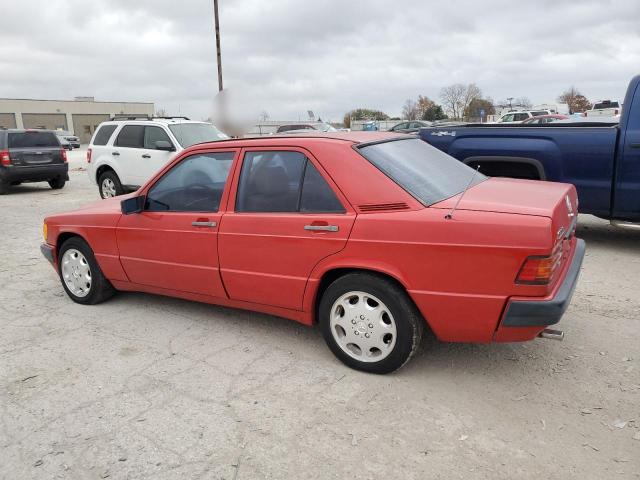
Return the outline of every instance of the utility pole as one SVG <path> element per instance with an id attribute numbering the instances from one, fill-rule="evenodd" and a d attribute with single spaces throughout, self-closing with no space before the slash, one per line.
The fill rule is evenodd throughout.
<path id="1" fill-rule="evenodd" d="M 219 92 L 223 90 L 222 68 L 221 59 L 220 36 L 219 22 L 218 5 L 218 0 L 214 0 L 214 7 L 215 29 L 216 42 L 217 56 L 217 62 L 218 82 L 218 86 Z"/>

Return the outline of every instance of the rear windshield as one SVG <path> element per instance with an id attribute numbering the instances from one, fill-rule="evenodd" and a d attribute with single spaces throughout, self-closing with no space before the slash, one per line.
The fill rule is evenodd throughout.
<path id="1" fill-rule="evenodd" d="M 431 205 L 461 193 L 468 186 L 474 186 L 488 178 L 452 157 L 419 139 L 407 139 L 380 143 L 359 147 L 360 153 L 376 167 L 419 201 L 426 206 Z"/>
<path id="2" fill-rule="evenodd" d="M 43 131 L 30 131 L 22 133 L 8 133 L 8 147 L 11 148 L 47 147 L 59 147 L 60 144 L 55 134 L 51 132 Z"/>
<path id="3" fill-rule="evenodd" d="M 594 104 L 593 108 L 594 110 L 598 109 L 615 108 L 619 108 L 619 104 L 616 100 L 615 102 L 608 101 L 604 102 L 601 102 Z"/>
<path id="4" fill-rule="evenodd" d="M 219 140 L 228 139 L 229 137 L 225 134 L 217 129 L 214 125 L 207 123 L 183 123 L 181 124 L 177 124 L 169 125 L 169 128 L 180 144 L 184 148 L 200 143 L 209 142 Z"/>

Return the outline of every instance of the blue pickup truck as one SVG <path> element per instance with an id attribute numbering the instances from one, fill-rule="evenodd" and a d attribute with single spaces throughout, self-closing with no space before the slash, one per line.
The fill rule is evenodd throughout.
<path id="1" fill-rule="evenodd" d="M 581 212 L 618 222 L 640 222 L 640 76 L 635 76 L 628 87 L 619 123 L 608 123 L 582 122 L 500 126 L 493 124 L 473 124 L 422 128 L 418 134 L 423 140 L 474 168 L 480 165 L 480 171 L 487 175 L 565 182 L 575 184 L 578 192 Z"/>

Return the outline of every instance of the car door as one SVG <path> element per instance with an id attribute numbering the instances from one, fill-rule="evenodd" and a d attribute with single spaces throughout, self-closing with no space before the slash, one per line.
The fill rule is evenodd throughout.
<path id="1" fill-rule="evenodd" d="M 118 166 L 121 177 L 120 180 L 123 185 L 142 185 L 141 179 L 144 173 L 142 158 L 142 153 L 144 137 L 144 125 L 134 124 L 127 124 L 120 129 L 114 142 L 114 147 L 111 151 L 111 155 Z"/>
<path id="2" fill-rule="evenodd" d="M 182 159 L 142 193 L 145 197 L 144 208 L 140 213 L 121 216 L 116 231 L 121 263 L 130 281 L 137 284 L 206 295 L 214 297 L 226 297 L 220 276 L 218 260 L 218 229 L 222 213 L 220 206 L 225 205 L 228 192 L 228 177 L 238 150 L 224 150 L 205 153 L 195 153 Z"/>
<path id="3" fill-rule="evenodd" d="M 219 233 L 219 253 L 222 278 L 230 299 L 300 310 L 307 280 L 314 266 L 322 259 L 343 249 L 355 220 L 355 213 L 316 160 L 307 150 L 288 148 L 243 149 L 243 163 L 241 169 L 237 168 L 228 211 L 224 216 Z"/>
<path id="4" fill-rule="evenodd" d="M 143 184 L 159 171 L 172 157 L 175 151 L 175 146 L 163 128 L 159 126 L 145 126 L 144 131 L 143 148 L 140 153 L 140 171 L 142 175 L 139 180 L 139 185 Z M 159 149 L 155 142 L 166 142 L 174 149 L 170 151 Z"/>

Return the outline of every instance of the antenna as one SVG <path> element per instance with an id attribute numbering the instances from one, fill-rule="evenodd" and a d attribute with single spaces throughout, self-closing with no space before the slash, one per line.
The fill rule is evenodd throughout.
<path id="1" fill-rule="evenodd" d="M 444 218 L 448 220 L 453 218 L 453 214 L 457 208 L 460 202 L 467 191 L 471 186 L 480 168 L 480 165 L 478 165 L 471 178 L 469 182 L 465 188 L 462 192 L 455 204 L 453 208 L 446 214 Z"/>

